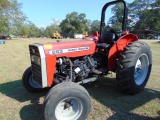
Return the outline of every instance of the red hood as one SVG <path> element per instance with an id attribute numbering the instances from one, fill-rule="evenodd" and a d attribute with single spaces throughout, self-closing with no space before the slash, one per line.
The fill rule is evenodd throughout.
<path id="1" fill-rule="evenodd" d="M 83 56 L 91 54 L 93 54 L 95 50 L 95 42 L 90 40 L 85 39 L 85 40 L 72 41 L 64 42 L 52 42 L 38 43 L 43 46 L 45 51 L 45 53 L 48 57 L 48 55 L 51 56 L 55 55 L 57 57 L 74 57 Z"/>
<path id="2" fill-rule="evenodd" d="M 90 46 L 93 42 L 94 41 L 86 40 L 77 40 L 79 41 L 75 40 L 77 41 L 73 41 L 59 42 L 50 42 L 38 43 L 40 44 L 45 47 L 43 48 L 45 49 L 49 49 L 50 47 L 47 48 L 48 44 L 49 46 L 52 45 L 52 48 L 50 49 L 54 50 L 62 48 L 76 47 L 83 46 Z"/>

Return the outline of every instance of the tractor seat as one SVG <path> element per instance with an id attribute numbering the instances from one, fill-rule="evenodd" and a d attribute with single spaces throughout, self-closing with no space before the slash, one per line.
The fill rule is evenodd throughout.
<path id="1" fill-rule="evenodd" d="M 99 43 L 95 46 L 99 49 L 102 49 L 109 50 L 111 46 L 110 44 Z"/>
<path id="2" fill-rule="evenodd" d="M 104 34 L 97 45 L 95 46 L 99 49 L 102 49 L 109 50 L 112 45 L 114 44 L 115 40 L 115 34 L 113 33 L 106 33 L 108 34 Z"/>

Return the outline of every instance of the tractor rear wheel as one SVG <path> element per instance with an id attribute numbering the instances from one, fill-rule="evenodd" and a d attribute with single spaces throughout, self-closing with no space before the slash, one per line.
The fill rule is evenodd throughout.
<path id="1" fill-rule="evenodd" d="M 27 68 L 23 74 L 22 78 L 23 84 L 24 87 L 30 92 L 40 92 L 44 89 L 42 88 L 34 82 L 32 74 L 32 68 L 30 67 L 28 68 Z"/>
<path id="2" fill-rule="evenodd" d="M 91 103 L 89 95 L 85 88 L 75 83 L 71 82 L 65 82 L 57 85 L 50 90 L 46 96 L 45 100 L 44 101 L 44 116 L 46 120 L 85 120 L 87 117 L 90 111 L 91 107 Z"/>
<path id="3" fill-rule="evenodd" d="M 118 84 L 122 92 L 129 94 L 135 94 L 141 92 L 144 88 L 145 87 L 150 75 L 152 64 L 152 55 L 149 46 L 145 43 L 140 41 L 136 41 L 129 44 L 120 55 L 120 56 L 117 62 L 116 77 Z"/>

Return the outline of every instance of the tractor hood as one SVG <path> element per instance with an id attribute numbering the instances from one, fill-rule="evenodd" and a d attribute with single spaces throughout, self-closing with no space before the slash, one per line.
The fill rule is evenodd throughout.
<path id="1" fill-rule="evenodd" d="M 54 42 L 38 43 L 43 46 L 46 56 L 50 56 L 63 57 L 76 57 L 88 55 L 93 54 L 95 51 L 95 46 L 96 46 L 94 41 L 84 39 L 84 40 L 69 41 L 68 43 L 68 41 L 64 42 Z"/>

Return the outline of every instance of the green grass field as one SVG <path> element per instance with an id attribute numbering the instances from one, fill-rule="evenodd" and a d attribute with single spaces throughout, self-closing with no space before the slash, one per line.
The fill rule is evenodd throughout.
<path id="1" fill-rule="evenodd" d="M 160 42 L 155 40 L 145 40 L 150 46 L 152 51 L 153 59 L 153 63 L 151 75 L 147 85 L 143 92 L 136 95 L 126 95 L 121 93 L 116 84 L 115 74 L 113 73 L 108 75 L 103 78 L 103 81 L 98 82 L 89 84 L 84 86 L 88 91 L 91 97 L 92 105 L 92 109 L 88 118 L 88 120 L 152 120 L 150 119 L 156 120 L 160 120 Z M 22 84 L 21 77 L 26 68 L 30 66 L 30 60 L 28 46 L 30 44 L 39 42 L 54 41 L 51 39 L 40 39 L 34 38 L 36 39 L 27 39 L 11 40 L 7 40 L 5 44 L 0 45 L 0 120 L 44 120 L 43 115 L 43 102 L 45 95 L 48 91 L 41 93 L 30 93 L 25 90 Z"/>

